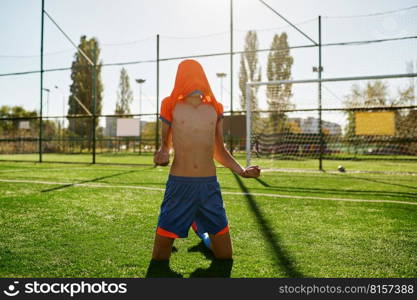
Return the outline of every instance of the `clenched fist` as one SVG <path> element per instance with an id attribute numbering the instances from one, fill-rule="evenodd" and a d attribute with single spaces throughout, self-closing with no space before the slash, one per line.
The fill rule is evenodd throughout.
<path id="1" fill-rule="evenodd" d="M 240 175 L 245 178 L 256 178 L 260 176 L 261 170 L 259 166 L 250 166 L 244 169 L 243 170 Z"/>
<path id="2" fill-rule="evenodd" d="M 167 166 L 169 163 L 169 151 L 165 151 L 165 150 L 160 149 L 155 153 L 154 157 L 154 161 L 155 165 L 163 166 Z"/>

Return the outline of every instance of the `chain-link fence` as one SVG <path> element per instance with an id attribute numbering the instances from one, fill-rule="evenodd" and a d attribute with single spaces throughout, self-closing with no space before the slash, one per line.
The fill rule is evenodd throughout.
<path id="1" fill-rule="evenodd" d="M 225 109 L 224 139 L 228 147 L 243 163 L 247 144 L 246 109 L 246 83 L 258 81 L 263 82 L 317 78 L 320 72 L 324 78 L 393 74 L 417 73 L 417 9 L 412 8 L 384 13 L 353 16 L 325 16 L 296 22 L 290 24 L 259 3 L 246 3 L 234 1 L 233 14 L 227 2 L 221 12 L 227 27 L 221 32 L 188 35 L 183 32 L 177 35 L 162 34 L 123 42 L 110 43 L 96 38 L 101 53 L 96 62 L 101 68 L 98 80 L 102 82 L 104 89 L 96 95 L 96 102 L 92 101 L 92 94 L 87 94 L 76 101 L 71 98 L 75 92 L 68 87 L 74 82 L 74 53 L 80 53 L 75 49 L 51 49 L 47 39 L 64 38 L 51 20 L 72 36 L 78 36 L 62 24 L 60 19 L 52 14 L 45 17 L 45 47 L 43 56 L 2 58 L 8 63 L 0 77 L 1 98 L 13 97 L 13 101 L 7 100 L 8 106 L 0 111 L 0 160 L 39 161 L 42 152 L 42 161 L 152 164 L 152 154 L 157 147 L 159 137 L 158 110 L 161 100 L 170 94 L 178 64 L 183 59 L 196 59 L 203 65 L 214 93 Z M 379 79 L 360 82 L 358 86 L 349 81 L 333 82 L 322 82 L 320 101 L 318 83 L 295 84 L 254 88 L 250 99 L 253 118 L 250 125 L 254 133 L 249 140 L 252 153 L 267 161 L 260 161 L 272 168 L 279 166 L 284 158 L 289 161 L 316 159 L 319 155 L 324 160 L 373 158 L 381 160 L 414 159 L 416 87 L 415 80 Z M 130 111 L 120 115 L 115 112 L 121 67 L 129 74 L 133 98 L 130 104 Z M 367 133 L 358 135 L 354 128 L 358 118 L 365 123 L 381 121 L 376 115 L 379 111 L 391 113 L 384 116 L 395 130 L 388 135 Z M 131 119 L 130 128 L 136 128 L 134 134 L 119 132 L 124 119 Z M 43 97 L 42 112 L 40 117 L 40 93 Z M 43 72 L 37 68 L 43 57 Z M 42 73 L 44 83 L 39 87 L 39 77 Z M 261 18 L 253 17 L 254 13 L 265 15 Z M 71 46 L 64 39 L 61 45 Z M 366 92 L 376 93 L 367 98 Z M 12 107 L 22 107 L 23 111 Z"/>

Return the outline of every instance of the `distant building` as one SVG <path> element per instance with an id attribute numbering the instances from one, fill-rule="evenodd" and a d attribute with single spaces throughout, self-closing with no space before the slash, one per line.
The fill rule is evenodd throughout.
<path id="1" fill-rule="evenodd" d="M 322 123 L 323 129 L 328 130 L 328 134 L 333 135 L 341 135 L 342 133 L 342 129 L 341 125 L 338 124 L 333 122 L 322 121 Z"/>
<path id="2" fill-rule="evenodd" d="M 319 133 L 318 127 L 319 125 L 319 118 L 309 117 L 307 118 L 289 118 L 289 122 L 295 125 L 291 126 L 299 129 L 300 132 L 295 132 L 293 133 L 298 133 L 315 134 Z M 342 129 L 340 125 L 336 123 L 322 120 L 322 125 L 323 131 L 327 133 L 328 134 L 334 135 L 338 135 L 342 134 Z"/>

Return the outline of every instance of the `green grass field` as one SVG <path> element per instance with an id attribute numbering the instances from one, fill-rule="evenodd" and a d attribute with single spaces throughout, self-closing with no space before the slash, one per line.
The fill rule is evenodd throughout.
<path id="1" fill-rule="evenodd" d="M 323 159 L 323 168 L 328 171 L 336 171 L 338 166 L 342 165 L 349 171 L 382 172 L 417 172 L 417 157 L 409 156 L 373 156 L 359 155 L 354 159 Z M 257 164 L 266 168 L 284 170 L 318 170 L 318 160 L 311 158 L 292 158 L 282 157 L 279 159 L 257 158 L 254 156 L 252 159 L 252 164 Z M 153 156 L 151 153 L 142 153 L 142 156 L 135 153 L 98 153 L 95 161 L 99 164 L 136 164 L 153 165 Z M 43 162 L 89 163 L 92 163 L 92 155 L 87 153 L 79 154 L 71 154 L 43 153 Z M 25 161 L 36 162 L 40 159 L 38 154 L 0 154 L 0 161 Z M 246 155 L 238 152 L 235 156 L 243 166 L 246 162 Z"/>
<path id="2" fill-rule="evenodd" d="M 229 219 L 234 249 L 234 259 L 230 277 L 417 277 L 417 175 L 411 174 L 315 173 L 265 171 L 259 180 L 237 178 L 228 169 L 218 168 L 218 175 Z M 145 277 L 149 265 L 158 213 L 169 168 L 146 166 L 130 166 L 12 162 L 0 162 L 0 277 Z M 218 266 L 191 230 L 189 237 L 175 241 L 176 250 L 171 259 L 171 269 L 186 277 L 199 276 L 198 268 L 206 270 L 205 276 L 224 276 L 225 269 Z M 409 163 L 363 162 L 365 170 L 417 172 L 416 164 Z M 288 168 L 289 161 L 268 161 L 268 168 Z M 317 161 L 307 162 L 310 169 L 316 168 Z M 137 158 L 148 162 L 150 157 Z M 354 167 L 346 163 L 347 171 Z M 263 167 L 262 160 L 257 162 Z"/>

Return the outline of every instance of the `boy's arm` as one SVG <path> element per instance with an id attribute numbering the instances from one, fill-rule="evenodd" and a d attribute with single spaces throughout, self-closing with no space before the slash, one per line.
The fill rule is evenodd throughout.
<path id="1" fill-rule="evenodd" d="M 241 176 L 246 177 L 259 177 L 260 173 L 260 168 L 257 166 L 252 166 L 245 169 L 239 164 L 225 147 L 223 137 L 223 119 L 218 120 L 216 127 L 215 138 L 214 156 L 215 160 L 222 164 L 224 166 L 228 168 L 235 173 Z"/>
<path id="2" fill-rule="evenodd" d="M 169 164 L 169 153 L 172 143 L 172 130 L 171 126 L 164 122 L 162 122 L 161 135 L 161 145 L 159 149 L 155 154 L 154 159 L 154 163 L 157 165 L 165 166 Z"/>
<path id="3" fill-rule="evenodd" d="M 172 144 L 172 127 L 166 123 L 164 122 L 162 122 L 161 135 L 161 149 L 168 152 L 170 151 Z"/>

